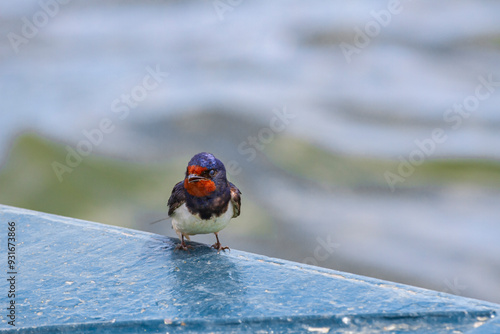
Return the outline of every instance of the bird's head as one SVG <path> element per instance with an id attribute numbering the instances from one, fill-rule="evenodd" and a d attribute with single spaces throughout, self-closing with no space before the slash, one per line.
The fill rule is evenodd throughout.
<path id="1" fill-rule="evenodd" d="M 184 182 L 184 186 L 188 193 L 193 196 L 200 197 L 208 196 L 218 189 L 227 186 L 226 172 L 224 164 L 210 153 L 203 152 L 196 155 L 190 160 L 187 168 Z"/>

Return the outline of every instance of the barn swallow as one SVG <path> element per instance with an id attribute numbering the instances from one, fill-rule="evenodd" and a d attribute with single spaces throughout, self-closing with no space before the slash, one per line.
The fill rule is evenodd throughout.
<path id="1" fill-rule="evenodd" d="M 224 164 L 210 153 L 203 152 L 196 155 L 189 161 L 184 180 L 176 184 L 168 201 L 169 210 L 168 214 L 172 219 L 172 226 L 182 243 L 175 248 L 187 251 L 188 247 L 185 243 L 184 238 L 190 240 L 191 235 L 214 233 L 216 238 L 216 243 L 211 246 L 219 251 L 230 247 L 222 247 L 217 233 L 227 226 L 230 220 L 240 216 L 241 198 L 239 189 L 226 179 L 226 170 Z"/>

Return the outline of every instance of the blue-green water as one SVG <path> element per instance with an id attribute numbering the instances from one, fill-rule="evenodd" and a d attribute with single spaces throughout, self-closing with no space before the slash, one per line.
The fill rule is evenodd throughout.
<path id="1" fill-rule="evenodd" d="M 288 1 L 258 1 L 224 2 L 228 7 L 216 7 L 221 2 L 167 1 L 80 1 L 54 2 L 23 1 L 0 5 L 0 107 L 1 194 L 2 202 L 173 235 L 168 222 L 151 226 L 146 222 L 161 218 L 170 187 L 181 178 L 188 158 L 199 151 L 211 151 L 234 166 L 231 178 L 244 192 L 243 216 L 223 232 L 230 247 L 416 284 L 452 293 L 499 301 L 499 230 L 500 86 L 500 3 L 489 1 L 402 1 L 399 8 L 389 8 L 385 1 Z M 60 182 L 51 164 L 55 161 L 66 164 L 67 144 L 90 154 Z M 6 156 L 19 134 L 27 130 L 65 144 L 59 146 L 32 138 Z M 194 237 L 210 243 L 212 237 Z"/>

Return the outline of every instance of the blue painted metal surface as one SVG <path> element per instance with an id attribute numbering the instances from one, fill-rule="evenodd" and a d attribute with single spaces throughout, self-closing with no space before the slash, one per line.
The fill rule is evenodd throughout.
<path id="1" fill-rule="evenodd" d="M 496 316 L 500 305 L 455 296 L 384 281 L 256 255 L 234 250 L 219 254 L 206 246 L 192 243 L 195 247 L 188 253 L 173 250 L 178 240 L 153 234 L 4 206 L 0 206 L 2 253 L 6 248 L 8 222 L 16 222 L 16 327 L 9 325 L 6 294 L 10 284 L 6 278 L 6 270 L 2 270 L 0 289 L 2 304 L 0 314 L 0 332 L 43 333 L 66 332 L 96 333 L 239 332 L 382 333 L 500 333 L 500 322 Z M 4 255 L 0 265 L 8 266 Z"/>

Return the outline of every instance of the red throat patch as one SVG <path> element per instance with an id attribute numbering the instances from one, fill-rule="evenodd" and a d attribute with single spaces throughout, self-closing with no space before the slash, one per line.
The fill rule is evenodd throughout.
<path id="1" fill-rule="evenodd" d="M 195 182 L 189 183 L 187 177 L 184 181 L 184 186 L 190 195 L 198 197 L 203 197 L 207 196 L 211 193 L 216 190 L 216 186 L 214 182 L 208 179 Z M 199 166 L 188 166 L 188 175 L 191 174 L 201 175 L 207 168 Z"/>

